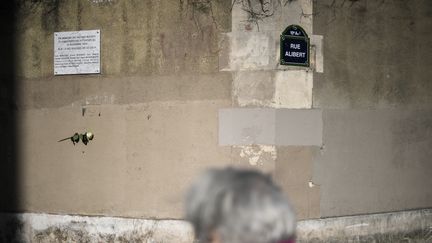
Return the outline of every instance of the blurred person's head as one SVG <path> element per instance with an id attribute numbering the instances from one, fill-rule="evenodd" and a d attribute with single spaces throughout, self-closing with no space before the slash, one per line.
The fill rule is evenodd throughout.
<path id="1" fill-rule="evenodd" d="M 227 168 L 209 170 L 196 180 L 189 190 L 186 200 L 186 219 L 191 222 L 194 228 L 196 237 L 199 242 L 238 243 L 275 243 L 293 238 L 295 230 L 295 216 L 289 203 L 280 190 L 272 181 L 270 177 L 256 171 Z"/>

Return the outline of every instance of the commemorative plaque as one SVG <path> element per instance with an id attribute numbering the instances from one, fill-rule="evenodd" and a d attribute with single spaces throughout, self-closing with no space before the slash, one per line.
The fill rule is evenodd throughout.
<path id="1" fill-rule="evenodd" d="M 289 25 L 283 32 L 280 37 L 280 64 L 283 65 L 306 66 L 307 68 L 309 65 L 309 54 L 310 44 L 308 36 L 304 30 L 300 26 L 296 25 Z"/>
<path id="2" fill-rule="evenodd" d="M 79 74 L 91 74 L 100 73 L 100 30 L 87 30 L 85 31 L 59 32 L 54 32 L 54 75 Z"/>

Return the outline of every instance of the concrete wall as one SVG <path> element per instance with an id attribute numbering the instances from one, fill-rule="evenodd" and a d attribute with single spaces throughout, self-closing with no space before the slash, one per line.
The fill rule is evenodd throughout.
<path id="1" fill-rule="evenodd" d="M 321 185 L 321 216 L 331 216 L 360 214 L 417 208 L 432 207 L 432 158 L 431 150 L 432 144 L 432 72 L 430 67 L 432 63 L 432 4 L 428 1 L 317 1 L 314 7 L 314 31 L 324 36 L 323 48 L 325 65 L 325 71 L 315 75 L 313 97 L 314 107 L 323 109 L 323 148 L 314 161 L 314 182 Z"/>
<path id="2" fill-rule="evenodd" d="M 221 71 L 230 72 L 232 76 L 232 100 L 233 108 L 220 110 L 219 115 L 219 145 L 232 147 L 232 158 L 238 165 L 256 168 L 272 174 L 276 181 L 289 196 L 294 205 L 299 219 L 320 217 L 320 187 L 311 184 L 313 159 L 316 152 L 322 143 L 322 124 L 321 111 L 312 109 L 312 91 L 314 79 L 314 71 L 322 71 L 321 46 L 322 36 L 315 36 L 312 27 L 312 0 L 300 0 L 298 1 L 264 1 L 262 6 L 259 1 L 238 1 L 233 5 L 231 32 L 222 35 L 221 52 L 219 67 Z M 311 39 L 311 67 L 284 67 L 279 64 L 279 55 L 280 35 L 285 28 L 292 24 L 302 25 Z M 261 13 L 255 15 L 247 12 Z"/>
<path id="3" fill-rule="evenodd" d="M 71 1 L 19 1 L 15 23 L 16 37 L 13 59 L 16 94 L 18 153 L 17 166 L 17 204 L 1 200 L 1 210 L 70 214 L 117 216 L 165 219 L 181 218 L 184 189 L 202 169 L 212 166 L 237 166 L 255 168 L 271 174 L 294 204 L 298 218 L 305 219 L 432 207 L 430 148 L 432 144 L 432 87 L 430 77 L 431 4 L 426 1 L 265 1 L 265 15 L 251 16 L 248 11 L 263 11 L 260 1 L 212 1 L 141 1 L 109 0 L 95 1 L 75 0 Z M 101 29 L 102 74 L 53 76 L 53 35 L 55 31 Z M 279 35 L 289 24 L 300 24 L 311 38 L 311 67 L 279 66 Z M 95 139 L 86 146 L 57 140 L 88 130 L 95 134 Z"/>
<path id="4" fill-rule="evenodd" d="M 245 7 L 262 12 L 259 0 L 248 6 L 247 2 L 215 1 L 77 1 L 20 1 L 17 6 L 15 72 L 18 95 L 16 96 L 19 138 L 19 164 L 18 203 L 13 206 L 4 205 L 2 209 L 34 212 L 155 218 L 181 218 L 184 190 L 201 170 L 214 166 L 233 166 L 252 167 L 272 174 L 294 202 L 299 218 L 319 217 L 319 189 L 308 186 L 311 178 L 314 147 L 321 142 L 322 124 L 320 111 L 309 113 L 312 103 L 313 69 L 317 66 L 314 58 L 312 68 L 292 68 L 278 65 L 279 34 L 290 24 L 301 24 L 312 38 L 312 1 L 274 2 L 266 5 L 272 13 L 260 19 L 251 19 Z M 53 32 L 101 29 L 101 55 L 102 71 L 100 75 L 53 75 Z M 279 136 L 270 144 L 256 142 L 222 144 L 220 110 L 231 108 L 238 109 L 255 107 L 260 115 L 267 109 L 276 109 L 273 124 L 281 134 L 297 134 L 289 139 Z M 299 131 L 291 129 L 301 122 L 290 108 L 302 108 L 306 117 L 313 116 L 312 124 L 302 129 L 319 124 L 312 139 L 305 137 L 303 141 L 313 141 L 312 148 L 295 140 Z M 81 143 L 74 146 L 68 141 L 57 141 L 83 131 L 92 131 L 96 138 L 86 146 Z M 249 136 L 257 131 L 250 129 L 240 136 Z M 286 121 L 293 121 L 289 127 L 285 125 Z M 294 172 L 291 167 L 298 169 L 301 173 Z"/>
<path id="5" fill-rule="evenodd" d="M 14 214 L 0 213 L 0 241 L 5 242 L 87 242 L 91 243 L 104 242 L 143 242 L 166 243 L 193 243 L 193 231 L 189 224 L 179 220 L 157 220 L 111 217 L 96 217 L 26 213 Z M 432 209 L 355 216 L 304 220 L 298 222 L 297 229 L 296 242 L 302 243 L 313 242 L 319 243 L 326 242 L 430 242 L 432 238 Z M 19 233 L 15 235 L 8 231 L 8 227 L 14 226 L 19 229 Z"/>
<path id="6" fill-rule="evenodd" d="M 18 99 L 20 165 L 19 203 L 15 209 L 22 211 L 93 215 L 107 215 L 154 218 L 182 218 L 183 191 L 201 170 L 210 166 L 222 166 L 230 163 L 230 148 L 218 146 L 218 109 L 231 106 L 231 74 L 218 71 L 218 33 L 230 30 L 230 1 L 78 1 L 22 1 L 18 7 L 16 28 L 17 38 L 16 45 L 17 51 L 16 74 L 19 92 Z M 75 75 L 53 76 L 53 34 L 57 31 L 71 31 L 101 29 L 101 53 L 102 73 L 98 75 Z M 81 143 L 74 146 L 70 141 L 57 141 L 83 131 L 92 131 L 96 138 L 86 146 Z"/>

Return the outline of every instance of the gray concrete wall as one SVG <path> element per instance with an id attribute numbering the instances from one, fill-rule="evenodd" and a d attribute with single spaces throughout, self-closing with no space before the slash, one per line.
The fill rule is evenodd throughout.
<path id="1" fill-rule="evenodd" d="M 316 73 L 314 85 L 314 107 L 329 108 L 351 108 L 355 109 L 368 108 L 376 109 L 383 108 L 403 108 L 410 107 L 421 108 L 430 107 L 432 100 L 432 84 L 430 80 L 432 72 L 430 68 L 432 61 L 430 54 L 432 50 L 431 7 L 430 1 L 371 1 L 363 0 L 350 2 L 326 0 L 317 2 L 314 6 L 314 32 L 324 36 L 325 73 Z"/>
<path id="2" fill-rule="evenodd" d="M 382 109 L 378 110 L 325 110 L 323 116 L 324 124 L 324 147 L 316 158 L 314 174 L 314 182 L 321 185 L 321 212 L 323 217 L 352 214 L 364 214 L 375 212 L 397 211 L 415 208 L 426 208 L 431 207 L 432 199 L 432 181 L 431 177 L 432 169 L 431 161 L 432 152 L 432 110 L 417 110 L 399 109 L 393 110 Z"/>
<path id="3" fill-rule="evenodd" d="M 218 146 L 218 109 L 231 106 L 231 74 L 218 71 L 218 33 L 230 31 L 230 1 L 98 1 L 76 0 L 70 1 L 18 1 L 16 27 L 16 84 L 18 92 L 16 98 L 19 132 L 19 168 L 18 203 L 12 206 L 6 205 L 0 209 L 7 211 L 14 210 L 35 212 L 158 218 L 182 218 L 183 191 L 195 176 L 205 168 L 212 166 L 223 166 L 230 163 L 230 149 Z M 101 55 L 102 71 L 100 75 L 75 75 L 53 76 L 53 32 L 83 30 L 101 29 Z M 86 146 L 81 143 L 74 146 L 70 141 L 57 141 L 83 131 L 92 131 L 96 137 Z"/>
<path id="4" fill-rule="evenodd" d="M 325 67 L 324 73 L 317 73 L 314 80 L 313 101 L 314 107 L 323 109 L 323 146 L 314 161 L 313 181 L 321 188 L 320 214 L 325 217 L 401 210 L 432 207 L 432 153 L 432 84 L 431 80 L 432 48 L 432 5 L 430 1 L 362 1 L 316 1 L 314 8 L 314 32 L 324 36 L 323 48 Z"/>
<path id="5" fill-rule="evenodd" d="M 192 227 L 184 221 L 178 220 L 157 220 L 111 217 L 56 215 L 28 213 L 16 214 L 10 214 L 0 213 L 0 241 L 5 242 L 87 242 L 91 243 L 102 242 L 144 242 L 167 243 L 194 243 Z M 296 242 L 314 242 L 318 243 L 325 242 L 415 242 L 424 243 L 432 241 L 432 210 L 419 210 L 357 216 L 302 220 L 297 223 Z M 19 233 L 14 235 L 6 229 L 14 227 L 19 228 Z"/>
<path id="6" fill-rule="evenodd" d="M 258 169 L 271 174 L 294 204 L 299 219 L 314 218 L 432 207 L 430 164 L 432 87 L 430 80 L 432 26 L 431 5 L 428 1 L 314 1 L 310 0 L 272 1 L 266 7 L 272 14 L 259 19 L 252 18 L 245 8 L 261 11 L 260 1 L 235 1 L 177 1 L 75 0 L 71 1 L 21 1 L 17 8 L 14 72 L 17 93 L 12 107 L 16 107 L 19 147 L 17 163 L 17 203 L 0 202 L 1 211 L 17 211 L 152 218 L 181 218 L 184 189 L 201 170 L 213 166 L 238 166 Z M 101 29 L 102 74 L 98 75 L 53 76 L 53 35 L 55 31 Z M 279 66 L 279 34 L 290 24 L 300 24 L 311 37 L 311 66 L 306 68 Z M 227 109 L 235 113 L 233 118 L 252 107 L 260 117 L 270 110 L 276 115 L 269 133 L 276 133 L 273 142 L 241 139 L 256 135 L 257 129 L 241 129 L 242 116 L 231 121 L 238 137 L 225 144 L 227 137 L 220 137 L 222 112 Z M 87 146 L 56 141 L 86 130 L 94 132 L 96 138 Z M 314 117 L 310 124 L 290 119 L 303 110 Z M 306 137 L 295 128 L 307 129 Z"/>
<path id="7" fill-rule="evenodd" d="M 246 144 L 223 144 L 219 138 L 219 113 L 222 109 L 250 107 L 276 109 L 280 122 L 272 123 L 281 133 L 298 134 L 293 128 L 302 123 L 290 114 L 296 112 L 288 109 L 310 109 L 312 104 L 313 70 L 319 63 L 309 68 L 293 68 L 278 65 L 279 34 L 290 24 L 301 24 L 312 37 L 312 1 L 305 0 L 283 3 L 276 0 L 265 6 L 274 13 L 262 19 L 251 19 L 246 7 L 262 12 L 259 1 L 238 1 L 233 5 L 231 1 L 141 1 L 111 0 L 95 1 L 76 0 L 72 1 L 20 1 L 17 7 L 16 38 L 16 59 L 14 73 L 16 77 L 19 150 L 18 203 L 12 207 L 6 204 L 0 209 L 49 213 L 156 218 L 181 218 L 184 190 L 195 176 L 205 168 L 226 165 L 254 168 L 272 174 L 293 200 L 299 218 L 319 217 L 319 187 L 309 187 L 313 148 L 295 147 L 304 143 L 296 142 L 296 135 L 287 139 L 275 137 L 273 144 L 264 144 L 253 141 Z M 101 29 L 101 55 L 102 71 L 100 75 L 53 75 L 53 32 L 84 30 Z M 81 143 L 74 146 L 68 141 L 56 142 L 61 139 L 83 131 L 92 131 L 96 138 L 86 146 Z M 311 124 L 318 124 L 312 138 L 305 137 L 304 141 L 315 145 L 321 143 L 321 111 L 317 110 Z M 294 172 L 291 165 L 303 171 L 295 180 L 284 178 Z M 294 149 L 285 148 L 285 143 L 294 144 Z M 287 127 L 285 120 L 292 120 Z M 252 129 L 241 136 L 248 136 Z"/>
<path id="8" fill-rule="evenodd" d="M 312 25 L 313 17 L 312 10 L 313 0 L 299 0 L 297 1 L 235 1 L 231 12 L 232 16 L 231 32 L 222 35 L 219 65 L 220 71 L 232 73 L 232 108 L 219 110 L 219 146 L 231 147 L 231 158 L 235 165 L 257 169 L 273 175 L 276 181 L 293 202 L 299 219 L 320 217 L 319 201 L 320 188 L 311 184 L 313 155 L 322 142 L 322 122 L 320 109 L 312 110 L 312 91 L 314 79 L 314 71 L 322 72 L 321 37 L 314 35 Z M 285 28 L 292 24 L 302 25 L 311 39 L 311 67 L 303 67 L 283 66 L 279 64 L 279 55 L 280 35 Z"/>

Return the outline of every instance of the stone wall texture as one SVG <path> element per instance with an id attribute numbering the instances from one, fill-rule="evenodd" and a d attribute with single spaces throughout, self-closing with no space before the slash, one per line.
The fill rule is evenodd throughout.
<path id="1" fill-rule="evenodd" d="M 432 68 L 432 3 L 427 0 L 412 1 L 328 0 L 70 0 L 14 0 L 0 7 L 0 43 L 3 49 L 0 64 L 0 194 L 0 212 L 116 217 L 169 222 L 182 219 L 184 190 L 202 170 L 211 167 L 233 166 L 258 169 L 271 175 L 293 203 L 299 220 L 307 220 L 369 214 L 432 208 L 432 202 Z M 101 30 L 101 73 L 90 75 L 53 75 L 54 32 L 92 30 Z M 280 33 L 291 24 L 303 26 L 311 41 L 311 67 L 283 66 L 279 64 Z M 85 131 L 92 131 L 96 137 L 87 145 L 60 140 Z M 415 214 L 425 223 L 420 227 L 400 232 L 421 232 L 423 238 L 431 224 L 430 213 Z M 304 239 L 368 240 L 353 232 L 354 238 L 333 238 L 323 233 Z M 190 236 L 182 222 L 179 230 L 188 242 Z M 154 224 L 149 221 L 140 229 L 144 232 Z M 53 228 L 47 238 L 60 232 Z M 347 227 L 350 221 L 342 220 L 340 224 Z"/>

